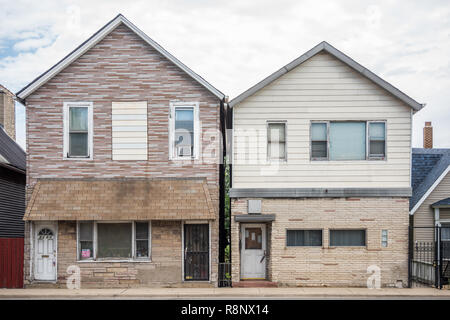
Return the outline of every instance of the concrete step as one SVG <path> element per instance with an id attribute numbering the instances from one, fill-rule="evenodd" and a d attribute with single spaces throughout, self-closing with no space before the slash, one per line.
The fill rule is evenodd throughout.
<path id="1" fill-rule="evenodd" d="M 273 287 L 277 287 L 277 283 L 265 280 L 240 280 L 242 281 L 232 283 L 232 286 L 238 288 L 262 288 Z"/>

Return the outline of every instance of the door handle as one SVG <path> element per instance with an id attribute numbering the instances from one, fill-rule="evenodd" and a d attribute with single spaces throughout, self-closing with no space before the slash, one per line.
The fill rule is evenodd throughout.
<path id="1" fill-rule="evenodd" d="M 263 256 L 260 261 L 260 263 L 262 263 L 266 256 L 266 250 L 264 250 L 264 252 Z"/>

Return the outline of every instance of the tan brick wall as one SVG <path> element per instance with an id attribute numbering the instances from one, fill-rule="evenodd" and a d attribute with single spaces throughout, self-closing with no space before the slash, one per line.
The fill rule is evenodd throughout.
<path id="1" fill-rule="evenodd" d="M 8 92 L 4 93 L 0 93 L 0 123 L 11 138 L 15 140 L 16 136 L 15 131 L 15 103 L 14 98 L 12 94 Z M 0 90 L 2 87 L 0 84 Z"/>
<path id="2" fill-rule="evenodd" d="M 268 279 L 275 282 L 280 286 L 366 286 L 368 277 L 367 266 L 376 265 L 381 268 L 381 286 L 390 286 L 395 285 L 397 280 L 403 281 L 403 285 L 407 285 L 408 233 L 408 199 L 404 198 L 320 198 L 318 199 L 262 199 L 262 214 L 276 214 L 276 220 L 271 223 L 270 244 L 271 244 L 268 271 Z M 329 230 L 337 228 L 348 229 L 366 229 L 366 247 L 329 247 Z M 317 229 L 323 229 L 323 247 L 286 247 L 286 229 Z M 232 275 L 233 281 L 239 281 L 240 269 L 239 236 L 239 224 L 232 219 L 231 233 L 232 237 Z M 232 199 L 232 215 L 247 213 L 247 199 Z M 381 232 L 384 228 L 388 230 L 389 243 L 387 248 L 381 247 Z"/>
<path id="3" fill-rule="evenodd" d="M 140 286 L 161 287 L 206 286 L 216 286 L 217 280 L 217 258 L 217 242 L 212 243 L 211 253 L 212 259 L 211 282 L 182 282 L 182 226 L 181 221 L 152 221 L 151 246 L 151 262 L 77 262 L 76 222 L 63 221 L 58 223 L 57 273 L 57 284 L 44 284 L 31 281 L 29 268 L 30 264 L 29 228 L 30 222 L 27 222 L 25 253 L 25 287 L 40 287 L 44 286 L 61 287 L 66 287 L 66 281 L 69 276 L 66 269 L 71 265 L 78 265 L 81 270 L 81 288 L 118 287 L 136 287 Z M 213 222 L 211 228 L 211 237 L 217 237 L 218 224 Z"/>

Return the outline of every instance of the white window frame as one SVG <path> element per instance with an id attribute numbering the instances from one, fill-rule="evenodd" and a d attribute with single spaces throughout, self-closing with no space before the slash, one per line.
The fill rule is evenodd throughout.
<path id="1" fill-rule="evenodd" d="M 288 143 L 287 139 L 288 135 L 288 127 L 287 120 L 268 120 L 266 123 L 266 153 L 267 161 L 270 162 L 287 162 L 288 156 Z M 285 154 L 284 158 L 273 158 L 269 157 L 269 132 L 270 124 L 284 124 L 285 128 L 285 138 L 284 136 L 285 142 L 284 141 L 285 150 Z"/>
<path id="2" fill-rule="evenodd" d="M 200 145 L 200 127 L 199 106 L 199 102 L 170 102 L 169 119 L 169 160 L 198 160 L 199 156 Z M 176 108 L 193 108 L 194 112 L 194 142 L 193 155 L 190 157 L 180 157 L 176 155 L 174 151 L 175 121 L 175 112 Z"/>
<path id="3" fill-rule="evenodd" d="M 63 102 L 63 128 L 64 132 L 63 137 L 63 160 L 93 160 L 93 102 Z M 69 149 L 69 114 L 70 116 L 69 109 L 71 107 L 88 107 L 88 145 L 89 157 L 68 157 Z"/>
<path id="4" fill-rule="evenodd" d="M 387 120 L 312 120 L 310 121 L 309 136 L 310 162 L 323 161 L 387 161 Z M 335 122 L 362 122 L 366 123 L 366 142 L 365 159 L 357 160 L 330 160 L 330 124 Z M 369 143 L 370 145 L 369 128 L 370 123 L 385 123 L 385 157 L 370 156 Z M 320 158 L 316 158 L 312 157 L 312 125 L 315 123 L 323 123 L 327 124 L 327 157 Z"/>
<path id="5" fill-rule="evenodd" d="M 77 221 L 77 228 L 76 232 L 77 238 L 77 262 L 83 263 L 86 262 L 152 262 L 152 240 L 151 242 L 152 234 L 152 220 L 143 220 L 141 221 Z M 97 258 L 98 234 L 98 229 L 97 227 L 99 223 L 105 223 L 109 224 L 116 223 L 132 223 L 132 256 L 130 259 L 124 258 L 120 259 L 102 258 Z M 81 259 L 80 252 L 80 223 L 93 223 L 93 254 L 92 258 L 88 259 Z M 148 223 L 148 235 L 149 233 L 148 245 L 149 257 L 143 257 L 137 258 L 136 255 L 136 232 L 135 234 L 136 223 L 140 223 L 138 222 Z"/>

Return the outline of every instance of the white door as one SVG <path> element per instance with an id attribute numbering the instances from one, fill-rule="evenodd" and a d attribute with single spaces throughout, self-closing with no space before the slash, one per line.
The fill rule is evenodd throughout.
<path id="1" fill-rule="evenodd" d="M 35 263 L 34 267 L 35 271 L 34 276 L 36 280 L 56 280 L 56 228 L 52 226 L 44 225 L 37 225 L 35 233 Z"/>
<path id="2" fill-rule="evenodd" d="M 241 279 L 266 279 L 266 226 L 263 224 L 246 224 L 241 226 L 242 235 L 241 236 L 242 241 L 241 244 Z"/>

